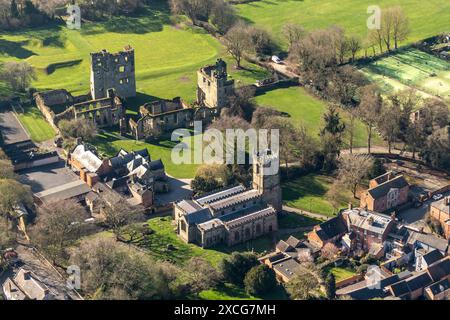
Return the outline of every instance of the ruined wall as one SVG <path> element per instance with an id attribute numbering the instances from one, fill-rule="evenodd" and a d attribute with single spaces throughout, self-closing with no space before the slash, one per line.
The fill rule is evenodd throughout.
<path id="1" fill-rule="evenodd" d="M 113 54 L 105 50 L 100 52 L 91 54 L 91 94 L 93 99 L 98 99 L 105 98 L 109 89 L 115 89 L 117 95 L 122 98 L 127 98 L 136 96 L 135 59 L 134 49 L 130 47 L 126 47 L 123 51 Z"/>

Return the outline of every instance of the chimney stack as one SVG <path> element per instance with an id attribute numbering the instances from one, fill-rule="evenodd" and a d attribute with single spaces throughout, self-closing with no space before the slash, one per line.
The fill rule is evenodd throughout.
<path id="1" fill-rule="evenodd" d="M 444 205 L 450 206 L 450 196 L 446 196 L 448 197 L 445 197 L 444 203 L 446 204 Z"/>

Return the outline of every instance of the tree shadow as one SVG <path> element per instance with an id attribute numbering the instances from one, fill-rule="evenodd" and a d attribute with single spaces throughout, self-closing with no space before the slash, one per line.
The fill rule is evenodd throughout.
<path id="1" fill-rule="evenodd" d="M 123 16 L 109 17 L 106 21 L 95 23 L 90 23 L 84 24 L 81 30 L 83 34 L 92 35 L 107 32 L 112 32 L 124 34 L 144 34 L 152 32 L 159 32 L 163 30 L 164 25 L 171 25 L 170 15 L 170 11 L 167 4 L 159 0 L 157 3 L 144 7 L 138 14 L 130 16 Z"/>
<path id="2" fill-rule="evenodd" d="M 318 178 L 314 175 L 310 174 L 303 177 L 294 181 L 287 183 L 283 189 L 283 201 L 294 201 L 302 197 L 309 196 L 324 196 L 328 190 L 315 178 Z"/>
<path id="3" fill-rule="evenodd" d="M 11 41 L 4 39 L 0 39 L 0 55 L 8 55 L 6 56 L 14 57 L 20 59 L 26 59 L 37 54 L 32 51 L 25 48 L 23 47 L 29 44 L 29 41 Z"/>

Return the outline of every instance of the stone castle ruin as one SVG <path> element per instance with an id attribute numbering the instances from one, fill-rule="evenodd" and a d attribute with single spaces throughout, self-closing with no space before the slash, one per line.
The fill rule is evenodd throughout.
<path id="1" fill-rule="evenodd" d="M 230 95 L 234 94 L 234 80 L 229 80 L 227 73 L 227 65 L 222 59 L 218 59 L 215 65 L 207 66 L 200 69 L 197 74 L 198 76 L 197 101 L 193 105 L 189 105 L 184 102 L 178 97 L 171 100 L 160 100 L 145 104 L 139 108 L 139 119 L 130 119 L 129 124 L 131 132 L 138 140 L 150 136 L 163 135 L 172 131 L 178 128 L 189 128 L 193 127 L 195 121 L 202 121 L 204 125 L 211 123 L 214 118 L 220 115 L 221 109 L 227 106 Z"/>
<path id="2" fill-rule="evenodd" d="M 229 97 L 234 94 L 234 80 L 228 79 L 227 68 L 226 62 L 221 59 L 218 59 L 215 65 L 212 65 L 201 68 L 197 73 L 198 77 L 197 101 L 201 106 L 205 106 L 211 108 L 217 108 L 219 109 L 227 105 Z"/>
<path id="3" fill-rule="evenodd" d="M 96 53 L 91 53 L 91 74 L 90 78 L 91 84 L 91 95 L 93 99 L 98 99 L 105 98 L 109 89 L 114 89 L 119 97 L 123 98 L 136 97 L 135 60 L 134 48 L 127 46 L 124 50 L 117 53 L 110 53 L 106 50 Z"/>
<path id="4" fill-rule="evenodd" d="M 99 127 L 107 127 L 119 125 L 121 133 L 129 132 L 138 140 L 150 137 L 158 137 L 169 133 L 178 128 L 192 128 L 195 121 L 202 121 L 205 126 L 219 116 L 222 108 L 227 106 L 230 96 L 234 94 L 234 80 L 228 79 L 227 66 L 223 59 L 218 59 L 216 63 L 202 68 L 198 72 L 197 101 L 191 106 L 178 97 L 171 100 L 159 100 L 147 103 L 141 106 L 137 117 L 132 117 L 127 121 L 125 117 L 126 109 L 121 100 L 136 96 L 135 62 L 134 49 L 127 45 L 123 51 L 111 54 L 105 50 L 91 54 L 91 73 L 90 94 L 74 96 L 64 89 L 53 90 L 36 93 L 34 97 L 36 104 L 50 124 L 58 131 L 58 121 L 83 118 L 91 120 Z"/>

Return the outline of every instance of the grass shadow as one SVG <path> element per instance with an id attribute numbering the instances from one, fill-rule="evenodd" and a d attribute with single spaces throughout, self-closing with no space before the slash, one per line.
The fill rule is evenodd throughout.
<path id="1" fill-rule="evenodd" d="M 8 55 L 6 56 L 14 57 L 20 59 L 26 59 L 37 54 L 32 51 L 25 48 L 23 47 L 29 44 L 29 41 L 11 41 L 4 39 L 0 39 L 0 55 Z"/>

